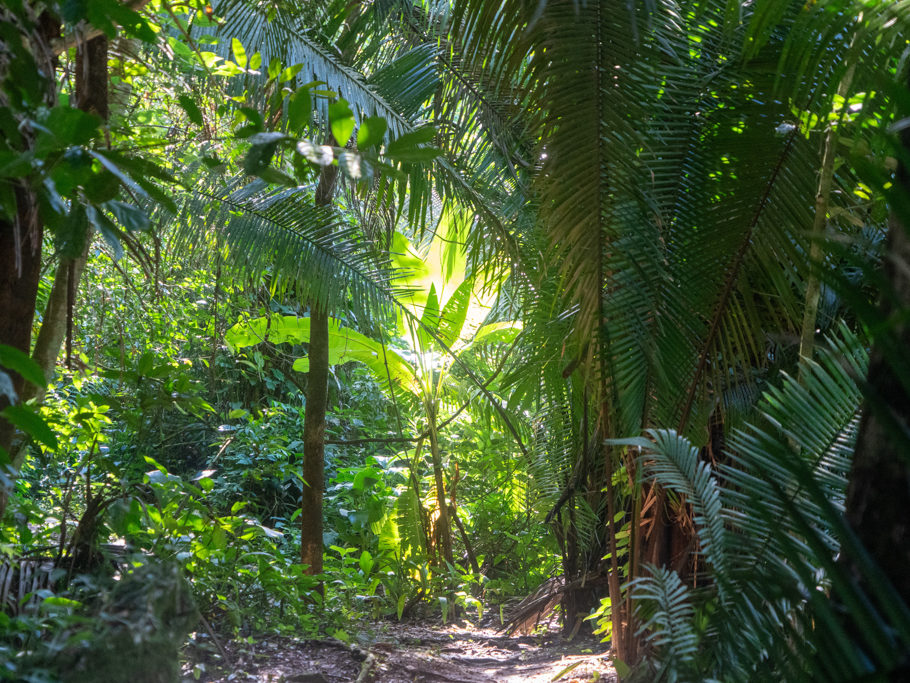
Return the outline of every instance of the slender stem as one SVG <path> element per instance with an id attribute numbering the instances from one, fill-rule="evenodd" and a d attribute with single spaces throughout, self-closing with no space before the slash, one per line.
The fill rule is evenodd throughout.
<path id="1" fill-rule="evenodd" d="M 830 193 L 833 182 L 838 134 L 838 125 L 832 121 L 828 126 L 825 138 L 823 156 L 815 202 L 815 214 L 810 237 L 809 259 L 810 271 L 806 288 L 804 313 L 800 338 L 799 354 L 801 359 L 809 362 L 813 356 L 821 286 L 820 272 L 824 263 L 825 252 L 823 243 L 827 219 Z M 844 100 L 851 84 L 854 68 L 851 66 L 840 81 L 836 94 L 841 100 L 841 120 L 847 110 Z M 806 381 L 802 364 L 799 370 L 798 380 L 801 385 Z"/>
<path id="2" fill-rule="evenodd" d="M 433 465 L 438 513 L 438 528 L 437 541 L 440 547 L 442 559 L 449 565 L 453 564 L 451 529 L 445 492 L 442 460 L 438 440 L 435 411 L 435 406 L 427 400 L 425 407 L 428 420 L 430 445 Z"/>

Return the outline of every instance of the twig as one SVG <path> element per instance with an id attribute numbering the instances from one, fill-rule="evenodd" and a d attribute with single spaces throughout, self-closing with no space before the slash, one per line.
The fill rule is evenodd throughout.
<path id="1" fill-rule="evenodd" d="M 198 615 L 205 629 L 212 639 L 217 648 L 227 664 L 232 666 L 233 662 L 217 636 L 214 630 L 208 621 L 202 613 L 202 612 L 197 609 Z"/>

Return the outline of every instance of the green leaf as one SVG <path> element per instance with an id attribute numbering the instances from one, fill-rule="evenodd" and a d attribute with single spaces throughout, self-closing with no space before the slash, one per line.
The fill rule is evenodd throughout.
<path id="1" fill-rule="evenodd" d="M 115 261 L 119 261 L 122 257 L 124 252 L 121 240 L 124 234 L 106 215 L 98 211 L 93 206 L 87 206 L 85 212 L 90 224 L 101 234 L 112 250 L 112 256 Z"/>
<path id="2" fill-rule="evenodd" d="M 290 130 L 299 132 L 303 130 L 309 122 L 312 111 L 312 97 L 309 88 L 303 86 L 290 96 L 288 102 L 288 126 Z"/>
<path id="3" fill-rule="evenodd" d="M 105 170 L 100 171 L 102 172 L 94 173 L 83 185 L 86 198 L 89 202 L 97 204 L 102 204 L 117 197 L 120 190 L 121 184 L 117 177 Z"/>
<path id="4" fill-rule="evenodd" d="M 446 303 L 441 313 L 438 333 L 441 340 L 446 346 L 451 347 L 460 337 L 467 316 L 474 284 L 473 280 L 465 280 L 458 287 Z"/>
<path id="5" fill-rule="evenodd" d="M 316 145 L 308 140 L 300 140 L 296 146 L 297 152 L 307 159 L 307 160 L 320 166 L 326 166 L 331 164 L 334 159 L 334 152 L 332 147 L 328 145 Z"/>
<path id="6" fill-rule="evenodd" d="M 338 162 L 339 166 L 346 176 L 354 180 L 359 180 L 370 177 L 372 173 L 371 168 L 359 153 L 349 150 L 344 150 L 339 153 Z"/>
<path id="7" fill-rule="evenodd" d="M 150 350 L 146 350 L 140 357 L 137 364 L 137 371 L 139 375 L 144 376 L 148 375 L 154 367 L 155 357 L 154 353 Z"/>
<path id="8" fill-rule="evenodd" d="M 364 574 L 365 575 L 369 575 L 374 565 L 374 561 L 371 554 L 366 550 L 364 550 L 361 555 L 359 559 L 359 565 Z"/>
<path id="9" fill-rule="evenodd" d="M 417 334 L 420 350 L 425 352 L 433 347 L 433 338 L 430 333 L 437 333 L 440 323 L 440 313 L 438 299 L 436 291 L 435 284 L 431 284 L 430 289 L 420 321 L 420 326 Z"/>
<path id="10" fill-rule="evenodd" d="M 379 471 L 371 467 L 368 467 L 357 472 L 352 485 L 353 490 L 360 491 L 370 488 L 376 483 L 380 481 L 381 475 Z"/>
<path id="11" fill-rule="evenodd" d="M 199 107 L 194 98 L 188 94 L 183 94 L 178 97 L 178 100 L 181 107 L 186 113 L 191 122 L 199 126 L 203 126 L 204 124 L 203 116 Z"/>
<path id="12" fill-rule="evenodd" d="M 147 21 L 137 12 L 119 0 L 89 0 L 85 4 L 88 21 L 94 26 L 103 30 L 108 37 L 113 38 L 116 34 L 115 24 L 121 26 L 126 34 L 139 39 L 147 43 L 154 43 L 158 36 Z"/>
<path id="13" fill-rule="evenodd" d="M 361 149 L 367 149 L 373 146 L 379 145 L 383 142 L 388 125 L 385 119 L 377 116 L 375 117 L 367 117 L 361 123 L 357 135 L 357 146 Z"/>
<path id="14" fill-rule="evenodd" d="M 143 231 L 148 230 L 151 226 L 151 222 L 146 213 L 140 207 L 120 201 L 110 201 L 105 204 L 105 208 L 109 209 L 114 215 L 126 231 Z"/>
<path id="15" fill-rule="evenodd" d="M 514 321 L 506 321 L 487 324 L 479 328 L 473 339 L 472 343 L 477 343 L 481 341 L 487 342 L 512 342 L 522 330 L 522 323 Z"/>
<path id="16" fill-rule="evenodd" d="M 24 352 L 11 346 L 0 344 L 0 365 L 19 374 L 26 380 L 39 387 L 45 387 L 47 382 L 39 365 Z"/>
<path id="17" fill-rule="evenodd" d="M 115 176 L 126 186 L 131 188 L 139 194 L 146 197 L 146 193 L 121 170 L 116 163 L 104 155 L 94 150 L 90 150 L 89 154 L 99 161 L 103 167 Z"/>
<path id="18" fill-rule="evenodd" d="M 272 167 L 267 166 L 256 170 L 255 175 L 269 183 L 291 187 L 296 187 L 298 184 L 296 180 L 290 176 Z"/>
<path id="19" fill-rule="evenodd" d="M 246 68 L 247 64 L 247 56 L 244 48 L 241 42 L 235 37 L 231 41 L 232 47 L 232 51 L 234 55 L 235 61 L 241 68 Z"/>
<path id="20" fill-rule="evenodd" d="M 79 601 L 59 596 L 48 596 L 42 602 L 42 606 L 49 607 L 77 608 L 83 604 Z"/>
<path id="21" fill-rule="evenodd" d="M 284 133 L 276 132 L 262 132 L 254 135 L 251 139 L 251 146 L 244 159 L 244 170 L 247 174 L 254 175 L 269 165 L 279 143 L 288 138 Z"/>
<path id="22" fill-rule="evenodd" d="M 172 193 L 158 186 L 154 180 L 161 181 L 165 183 L 173 184 L 177 182 L 173 176 L 163 167 L 148 159 L 132 155 L 121 154 L 110 150 L 106 152 L 107 158 L 118 165 L 122 169 L 129 173 L 130 178 L 149 196 L 161 204 L 171 212 L 176 213 L 177 209 Z"/>
<path id="23" fill-rule="evenodd" d="M 388 151 L 388 156 L 397 161 L 404 162 L 422 162 L 431 161 L 441 155 L 441 150 L 430 147 L 415 147 L 404 150 Z"/>
<path id="24" fill-rule="evenodd" d="M 290 81 L 302 70 L 303 64 L 295 64 L 283 70 L 280 75 L 279 82 L 283 83 Z"/>
<path id="25" fill-rule="evenodd" d="M 36 153 L 44 153 L 57 146 L 84 145 L 89 143 L 98 133 L 102 121 L 100 117 L 71 107 L 57 106 L 50 110 L 46 117 L 41 122 L 42 126 L 54 137 L 49 139 L 46 135 L 39 135 L 36 146 Z"/>
<path id="26" fill-rule="evenodd" d="M 377 341 L 342 325 L 337 319 L 329 318 L 329 364 L 336 365 L 353 361 L 364 363 L 377 381 L 389 389 L 389 377 L 393 385 L 412 393 L 417 391 L 414 369 L 401 355 Z M 269 318 L 258 318 L 235 325 L 225 333 L 225 341 L 234 351 L 263 342 L 267 338 L 272 343 L 309 343 L 310 319 L 293 316 L 273 316 Z M 298 358 L 293 365 L 293 370 L 300 372 L 309 372 L 309 358 Z"/>
<path id="27" fill-rule="evenodd" d="M 280 59 L 277 57 L 273 57 L 268 65 L 267 72 L 269 79 L 276 80 L 281 73 L 282 65 Z"/>
<path id="28" fill-rule="evenodd" d="M 224 550 L 227 546 L 227 535 L 224 529 L 220 525 L 216 525 L 213 529 L 212 534 L 212 543 L 215 548 L 219 550 Z"/>
<path id="29" fill-rule="evenodd" d="M 236 129 L 234 134 L 240 137 L 240 131 L 243 129 L 248 128 L 254 132 L 261 132 L 264 128 L 264 122 L 262 114 L 257 110 L 251 107 L 240 107 L 240 113 L 249 121 L 249 125 Z M 250 133 L 242 136 L 244 137 L 248 137 L 254 133 Z"/>
<path id="30" fill-rule="evenodd" d="M 429 125 L 412 132 L 402 135 L 389 143 L 386 150 L 388 156 L 400 161 L 421 161 L 430 160 L 438 156 L 442 152 L 434 147 L 426 147 L 425 145 L 432 142 L 435 136 L 435 129 Z"/>
<path id="31" fill-rule="evenodd" d="M 35 412 L 31 406 L 19 404 L 8 406 L 0 414 L 10 422 L 27 434 L 51 449 L 55 450 L 59 447 L 56 435 L 43 418 Z"/>
<path id="32" fill-rule="evenodd" d="M 355 119 L 352 111 L 347 101 L 340 99 L 329 105 L 329 118 L 333 135 L 338 145 L 342 147 L 346 145 L 352 134 L 355 127 Z"/>

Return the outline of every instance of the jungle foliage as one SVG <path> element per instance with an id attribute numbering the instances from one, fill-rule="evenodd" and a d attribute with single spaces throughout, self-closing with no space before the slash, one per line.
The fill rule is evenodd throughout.
<path id="1" fill-rule="evenodd" d="M 225 657 L 221 642 L 273 633 L 352 640 L 383 618 L 485 619 L 531 627 L 555 605 L 567 635 L 592 626 L 609 643 L 619 673 L 630 680 L 889 680 L 910 668 L 910 588 L 900 569 L 910 558 L 905 526 L 910 382 L 906 335 L 910 144 L 910 4 L 875 0 L 594 2 L 486 0 L 258 3 L 247 0 L 15 1 L 0 7 L 0 676 L 14 680 L 136 680 L 123 654 L 148 663 L 144 681 L 197 677 Z M 509 608 L 537 590 L 531 610 Z"/>

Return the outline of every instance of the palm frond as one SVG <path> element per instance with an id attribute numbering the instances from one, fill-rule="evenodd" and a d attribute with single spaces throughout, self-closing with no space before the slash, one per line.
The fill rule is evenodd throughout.
<path id="1" fill-rule="evenodd" d="M 638 579 L 632 583 L 632 591 L 643 617 L 639 632 L 645 634 L 645 640 L 657 650 L 666 668 L 661 673 L 670 681 L 677 680 L 688 671 L 697 654 L 699 642 L 694 626 L 695 611 L 687 588 L 682 582 L 677 573 L 667 569 L 651 566 L 649 576 Z"/>
<path id="2" fill-rule="evenodd" d="M 260 181 L 246 185 L 197 191 L 191 194 L 183 208 L 175 237 L 175 249 L 192 249 L 215 237 L 218 243 L 227 246 L 227 262 L 248 278 L 267 278 L 274 290 L 293 288 L 300 301 L 310 301 L 331 311 L 342 311 L 352 306 L 357 312 L 379 314 L 396 306 L 396 291 L 390 278 L 390 271 L 371 244 L 363 240 L 357 227 L 349 225 L 335 209 L 315 206 L 309 193 L 297 189 L 270 191 Z"/>
<path id="3" fill-rule="evenodd" d="M 861 594 L 835 557 L 848 532 L 843 521 L 843 503 L 854 442 L 858 428 L 861 394 L 858 384 L 869 359 L 856 336 L 843 329 L 819 355 L 817 362 L 804 362 L 803 385 L 786 376 L 781 386 L 768 391 L 760 404 L 762 420 L 731 437 L 727 462 L 714 475 L 686 439 L 671 432 L 651 432 L 651 440 L 635 439 L 625 443 L 647 449 L 646 468 L 662 485 L 685 494 L 695 509 L 699 537 L 710 566 L 710 584 L 694 595 L 697 605 L 707 605 L 708 623 L 699 639 L 698 676 L 730 680 L 751 680 L 758 676 L 850 681 L 886 661 L 908 636 L 875 601 Z M 646 609 L 665 599 L 663 622 L 649 614 L 648 627 L 663 630 L 666 641 L 680 625 L 666 622 L 683 598 L 663 577 L 654 575 L 635 583 L 636 595 L 643 595 Z M 830 592 L 840 599 L 863 630 L 863 642 L 882 641 L 862 653 L 833 609 Z M 719 547 L 730 546 L 723 563 L 714 562 Z M 692 612 L 687 629 L 694 629 Z"/>
<path id="4" fill-rule="evenodd" d="M 434 122 L 431 106 L 439 88 L 438 47 L 434 42 L 418 43 L 388 39 L 386 45 L 396 45 L 395 49 L 368 50 L 373 60 L 365 60 L 355 32 L 361 23 L 354 20 L 348 30 L 339 25 L 340 34 L 334 42 L 323 35 L 304 10 L 270 19 L 268 7 L 242 0 L 224 0 L 217 9 L 227 19 L 219 31 L 226 35 L 242 35 L 251 48 L 261 52 L 265 64 L 275 56 L 287 64 L 304 64 L 304 69 L 298 77 L 304 81 L 315 78 L 349 102 L 358 122 L 364 117 L 380 116 L 388 123 L 388 140 L 400 137 Z M 465 163 L 464 155 L 442 155 L 429 164 L 414 163 L 403 169 L 407 184 L 392 192 L 379 188 L 379 194 L 387 198 L 408 195 L 398 208 L 399 212 L 406 210 L 408 221 L 423 232 L 433 225 L 439 201 L 454 202 L 475 211 L 479 219 L 471 229 L 472 258 L 478 262 L 511 261 L 515 251 L 511 231 L 499 212 L 491 206 L 492 191 L 503 189 L 492 177 L 483 180 L 477 169 Z M 321 99 L 316 102 L 323 120 L 327 120 L 327 101 Z M 350 54 L 340 52 L 336 45 L 343 44 L 352 43 Z M 345 16 L 356 8 L 347 7 L 339 10 Z M 395 26 L 390 22 L 384 28 L 388 34 Z M 365 26 L 376 27 L 375 22 L 367 22 Z M 474 135 L 467 131 L 464 140 Z"/>
<path id="5" fill-rule="evenodd" d="M 724 524 L 720 489 L 710 464 L 700 460 L 699 450 L 672 430 L 649 430 L 650 439 L 640 438 L 609 441 L 615 445 L 632 446 L 645 451 L 639 462 L 650 479 L 658 481 L 663 487 L 680 495 L 693 507 L 700 551 L 710 565 L 717 582 L 718 593 L 721 602 L 726 602 L 732 549 Z"/>

